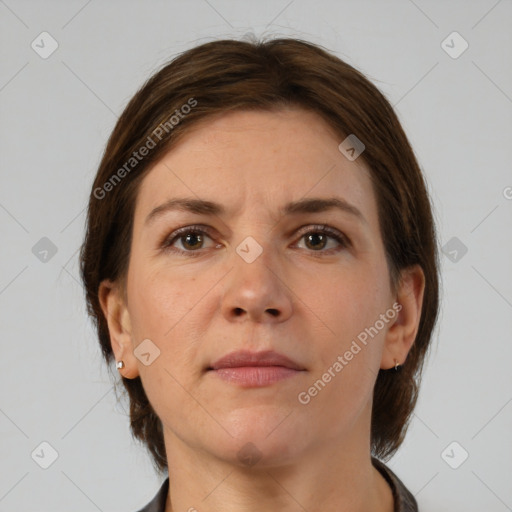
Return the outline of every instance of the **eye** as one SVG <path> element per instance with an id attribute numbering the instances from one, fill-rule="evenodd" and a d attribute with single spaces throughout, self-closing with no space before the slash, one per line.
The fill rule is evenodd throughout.
<path id="1" fill-rule="evenodd" d="M 161 247 L 165 250 L 180 254 L 187 254 L 191 256 L 199 256 L 204 249 L 213 248 L 221 248 L 223 244 L 213 244 L 213 234 L 209 228 L 202 226 L 188 226 L 176 230 L 163 240 Z M 350 241 L 346 236 L 336 229 L 323 225 L 314 225 L 301 230 L 299 240 L 304 240 L 306 249 L 312 252 L 327 254 L 340 251 L 341 249 L 350 247 Z M 209 247 L 205 247 L 205 244 L 209 239 L 212 243 Z"/>
<path id="2" fill-rule="evenodd" d="M 346 248 L 350 246 L 350 241 L 342 233 L 337 230 L 324 225 L 310 227 L 307 231 L 303 231 L 301 235 L 300 240 L 304 239 L 306 248 L 314 252 L 336 252 L 342 248 Z M 331 241 L 331 247 L 327 247 Z"/>
<path id="3" fill-rule="evenodd" d="M 209 231 L 208 229 L 196 226 L 189 226 L 177 230 L 164 240 L 162 244 L 163 249 L 180 253 L 188 253 L 199 252 L 200 249 L 205 249 L 204 244 L 207 239 L 212 240 L 212 239 L 209 235 Z M 176 242 L 182 246 L 180 247 L 175 247 Z M 215 246 L 220 248 L 220 245 Z"/>

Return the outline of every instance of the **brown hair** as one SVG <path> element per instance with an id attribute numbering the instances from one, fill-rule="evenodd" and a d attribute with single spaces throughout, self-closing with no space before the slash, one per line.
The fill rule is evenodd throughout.
<path id="1" fill-rule="evenodd" d="M 284 38 L 265 41 L 218 40 L 201 45 L 184 52 L 151 77 L 133 97 L 121 115 L 108 141 L 90 194 L 86 232 L 80 255 L 81 275 L 85 288 L 88 311 L 95 323 L 102 351 L 107 364 L 112 362 L 113 356 L 107 323 L 100 306 L 98 294 L 100 282 L 105 279 L 123 281 L 128 268 L 135 201 L 138 187 L 146 171 L 167 152 L 183 134 L 193 129 L 194 123 L 213 115 L 235 110 L 274 110 L 285 107 L 300 107 L 317 113 L 340 135 L 340 143 L 348 134 L 354 134 L 367 146 L 361 157 L 369 167 L 378 205 L 380 227 L 390 271 L 391 287 L 396 290 L 401 270 L 417 263 L 427 278 L 418 333 L 401 371 L 380 371 L 375 384 L 371 431 L 371 444 L 373 456 L 388 459 L 401 444 L 416 401 L 423 362 L 431 339 L 439 308 L 438 253 L 432 210 L 425 182 L 413 151 L 392 107 L 383 95 L 362 73 L 319 46 L 301 40 Z M 152 455 L 155 468 L 161 472 L 168 468 L 161 423 L 148 400 L 139 377 L 132 379 L 122 377 L 122 381 L 129 395 L 131 429 L 133 436 L 144 443 Z M 144 145 L 150 151 L 140 151 Z"/>

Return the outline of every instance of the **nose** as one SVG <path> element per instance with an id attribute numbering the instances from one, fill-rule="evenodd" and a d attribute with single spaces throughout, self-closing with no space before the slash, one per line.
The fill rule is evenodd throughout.
<path id="1" fill-rule="evenodd" d="M 262 254 L 254 261 L 248 263 L 234 251 L 233 258 L 234 267 L 228 274 L 222 299 L 222 313 L 229 322 L 240 322 L 251 321 L 259 323 L 279 323 L 287 320 L 292 315 L 292 300 L 291 283 L 286 282 L 290 278 L 286 278 L 282 268 L 272 261 L 269 249 L 264 249 Z"/>

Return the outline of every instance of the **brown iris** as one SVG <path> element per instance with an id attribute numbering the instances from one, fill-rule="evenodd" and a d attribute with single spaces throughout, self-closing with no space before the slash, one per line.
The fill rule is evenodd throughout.
<path id="1" fill-rule="evenodd" d="M 327 237 L 325 234 L 317 233 L 311 233 L 306 236 L 306 244 L 309 248 L 310 242 L 313 242 L 313 246 L 312 249 L 316 249 L 320 248 L 321 249 L 325 247 Z M 321 246 L 315 244 L 315 242 L 316 242 L 320 241 L 321 245 Z"/>

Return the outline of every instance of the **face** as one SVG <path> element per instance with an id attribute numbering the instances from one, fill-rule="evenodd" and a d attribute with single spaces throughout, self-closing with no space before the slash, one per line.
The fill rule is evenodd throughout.
<path id="1" fill-rule="evenodd" d="M 386 342 L 399 315 L 389 276 L 369 171 L 360 158 L 350 162 L 339 150 L 340 139 L 317 114 L 297 109 L 277 112 L 233 112 L 198 124 L 148 172 L 141 184 L 136 203 L 130 260 L 126 284 L 127 303 L 122 316 L 124 335 L 130 345 L 122 355 L 131 377 L 139 375 L 150 401 L 164 425 L 166 447 L 183 446 L 229 461 L 241 461 L 246 453 L 269 465 L 297 460 L 306 453 L 357 439 L 368 443 L 372 394 L 377 373 L 388 354 Z M 136 359 L 131 352 L 147 354 Z"/>

